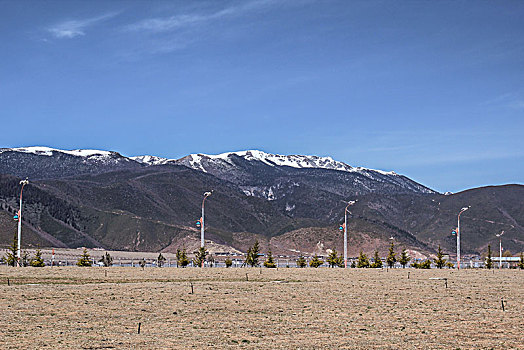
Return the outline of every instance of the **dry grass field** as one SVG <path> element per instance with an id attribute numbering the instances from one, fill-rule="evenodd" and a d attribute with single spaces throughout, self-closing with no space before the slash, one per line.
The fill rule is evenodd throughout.
<path id="1" fill-rule="evenodd" d="M 497 271 L 477 270 L 407 270 L 278 269 L 228 269 L 124 268 L 86 268 L 74 267 L 16 268 L 0 267 L 0 343 L 2 349 L 202 349 L 210 348 L 273 349 L 524 349 L 524 271 L 510 270 Z M 448 278 L 448 289 L 443 281 L 429 278 Z M 501 298 L 507 301 L 504 312 L 501 306 Z"/>

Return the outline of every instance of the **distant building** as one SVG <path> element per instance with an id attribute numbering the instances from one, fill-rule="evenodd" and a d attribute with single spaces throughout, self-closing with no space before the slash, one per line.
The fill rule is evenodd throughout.
<path id="1" fill-rule="evenodd" d="M 492 260 L 494 264 L 498 265 L 499 261 L 501 261 L 503 267 L 512 267 L 517 266 L 520 260 L 520 257 L 501 257 L 503 258 L 497 257 L 492 257 Z"/>

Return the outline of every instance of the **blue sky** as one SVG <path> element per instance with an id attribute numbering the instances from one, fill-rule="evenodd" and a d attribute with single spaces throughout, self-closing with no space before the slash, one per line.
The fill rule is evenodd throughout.
<path id="1" fill-rule="evenodd" d="M 66 149 L 89 148 L 114 150 L 128 156 L 147 154 L 176 158 L 192 153 L 216 153 L 256 148 L 270 153 L 327 155 L 351 165 L 397 171 L 439 191 L 455 191 L 488 184 L 524 183 L 524 1 L 287 1 L 265 0 L 225 1 L 0 1 L 0 119 L 2 127 L 0 148 L 40 145 Z"/>

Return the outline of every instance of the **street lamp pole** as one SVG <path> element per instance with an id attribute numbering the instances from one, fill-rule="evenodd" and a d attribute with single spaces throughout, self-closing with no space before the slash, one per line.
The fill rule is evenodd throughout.
<path id="1" fill-rule="evenodd" d="M 205 247 L 204 246 L 204 229 L 205 231 L 204 224 L 204 214 L 205 216 L 204 209 L 205 201 L 207 197 L 211 195 L 213 191 L 209 191 L 204 193 L 204 196 L 202 204 L 202 209 L 201 228 L 201 248 Z"/>
<path id="2" fill-rule="evenodd" d="M 500 234 L 496 234 L 497 237 L 499 237 L 499 269 L 501 269 L 502 263 L 502 252 L 501 237 L 504 233 L 504 231 L 503 230 Z"/>
<path id="3" fill-rule="evenodd" d="M 470 206 L 466 207 L 463 207 L 459 213 L 458 216 L 457 235 L 457 269 L 461 270 L 460 269 L 460 263 L 461 259 L 460 246 L 460 215 L 464 212 L 470 208 Z"/>
<path id="4" fill-rule="evenodd" d="M 348 240 L 347 229 L 347 218 L 348 208 L 352 205 L 356 203 L 356 201 L 348 201 L 345 209 L 344 222 L 344 265 L 346 269 L 347 267 L 347 244 Z"/>
<path id="5" fill-rule="evenodd" d="M 18 215 L 18 227 L 17 248 L 17 263 L 20 268 L 21 264 L 21 239 L 22 219 L 22 195 L 24 187 L 24 186 L 28 184 L 30 182 L 26 179 L 19 182 L 22 186 L 20 194 L 20 207 Z"/>

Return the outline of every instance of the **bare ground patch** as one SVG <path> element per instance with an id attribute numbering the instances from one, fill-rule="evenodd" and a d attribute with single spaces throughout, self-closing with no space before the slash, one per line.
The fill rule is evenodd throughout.
<path id="1" fill-rule="evenodd" d="M 400 270 L 284 269 L 227 269 L 125 268 L 121 267 L 105 268 L 53 267 L 20 269 L 0 267 L 0 335 L 3 349 L 49 348 L 76 349 L 171 349 L 234 348 L 257 349 L 325 349 L 337 348 L 360 349 L 376 348 L 381 349 L 523 349 L 524 345 L 522 326 L 524 311 L 524 272 L 514 270 L 497 271 L 471 270 L 408 270 Z M 444 280 L 429 279 L 434 277 L 448 278 L 448 289 Z M 501 307 L 501 298 L 507 301 L 505 312 Z M 137 334 L 138 323 L 141 323 L 141 333 Z"/>

